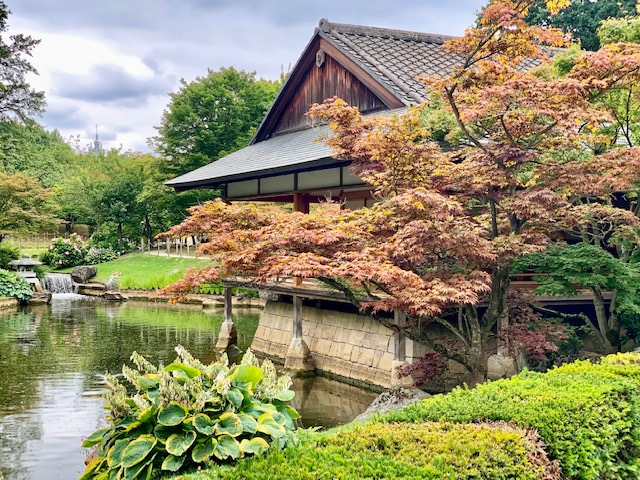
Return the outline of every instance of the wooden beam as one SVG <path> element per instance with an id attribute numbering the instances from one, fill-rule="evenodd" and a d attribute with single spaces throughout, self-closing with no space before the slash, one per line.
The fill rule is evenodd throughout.
<path id="1" fill-rule="evenodd" d="M 405 104 L 366 71 L 333 45 L 324 39 L 320 39 L 320 47 L 326 54 L 330 56 L 348 70 L 380 99 L 389 109 L 400 108 L 406 106 Z"/>

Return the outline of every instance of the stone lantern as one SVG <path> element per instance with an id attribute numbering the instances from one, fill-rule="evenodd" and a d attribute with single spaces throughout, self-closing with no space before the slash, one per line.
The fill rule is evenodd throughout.
<path id="1" fill-rule="evenodd" d="M 25 255 L 20 259 L 9 262 L 9 264 L 17 270 L 17 274 L 25 279 L 32 286 L 35 291 L 41 291 L 42 289 L 40 283 L 38 279 L 35 271 L 35 267 L 43 263 L 30 257 Z"/>

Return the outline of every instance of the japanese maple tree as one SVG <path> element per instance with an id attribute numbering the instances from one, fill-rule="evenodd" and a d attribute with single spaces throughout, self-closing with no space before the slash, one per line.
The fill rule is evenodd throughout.
<path id="1" fill-rule="evenodd" d="M 612 120 L 608 110 L 596 100 L 621 82 L 637 81 L 640 67 L 640 47 L 632 44 L 609 44 L 599 51 L 580 56 L 565 77 L 549 77 L 539 68 L 566 40 L 559 31 L 529 26 L 523 21 L 532 0 L 489 2 L 476 26 L 443 46 L 460 61 L 448 76 L 424 78 L 431 100 L 397 117 L 367 118 L 338 98 L 311 108 L 310 117 L 330 124 L 334 133 L 327 140 L 337 158 L 352 159 L 352 169 L 370 185 L 378 203 L 357 211 L 318 208 L 310 214 L 287 213 L 278 208 L 215 201 L 194 209 L 190 218 L 171 230 L 169 236 L 208 232 L 210 240 L 202 250 L 217 262 L 217 266 L 202 272 L 192 272 L 172 289 L 185 292 L 196 284 L 215 278 L 237 276 L 256 282 L 272 282 L 285 276 L 313 278 L 344 294 L 355 305 L 401 333 L 431 346 L 435 351 L 465 365 L 473 382 L 484 378 L 488 344 L 498 325 L 507 328 L 510 310 L 506 306 L 512 263 L 522 256 L 544 250 L 561 222 L 574 222 L 576 200 L 587 198 L 596 203 L 640 180 L 640 149 L 629 147 L 602 149 L 603 129 Z M 445 137 L 453 144 L 445 148 L 435 140 L 425 115 L 436 107 L 456 128 Z M 398 326 L 382 313 L 400 309 L 408 315 L 408 323 Z M 447 341 L 434 337 L 428 325 L 436 323 L 449 332 Z M 567 2 L 548 2 L 559 9 Z"/>

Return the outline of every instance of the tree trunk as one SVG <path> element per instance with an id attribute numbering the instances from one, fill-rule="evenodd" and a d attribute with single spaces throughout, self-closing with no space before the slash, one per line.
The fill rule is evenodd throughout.
<path id="1" fill-rule="evenodd" d="M 118 223 L 117 231 L 118 233 L 118 240 L 120 248 L 123 248 L 123 234 L 122 223 Z"/>
<path id="2" fill-rule="evenodd" d="M 616 351 L 610 340 L 609 321 L 601 289 L 598 287 L 592 287 L 593 297 L 593 302 L 595 310 L 599 333 L 604 347 L 605 353 L 612 353 Z"/>
<path id="3" fill-rule="evenodd" d="M 486 335 L 490 332 L 503 314 L 505 308 L 506 300 L 510 283 L 510 267 L 497 267 L 492 275 L 491 286 L 491 290 L 487 309 L 483 316 L 482 325 Z M 505 321 L 508 323 L 508 319 Z M 507 325 L 503 325 L 505 328 Z"/>
<path id="4" fill-rule="evenodd" d="M 149 217 L 147 213 L 145 213 L 145 224 L 144 228 L 145 232 L 148 242 L 149 246 L 151 245 L 152 241 L 152 230 L 151 223 Z"/>
<path id="5" fill-rule="evenodd" d="M 470 377 L 469 379 L 470 385 L 473 386 L 484 381 L 486 378 L 485 343 L 486 338 L 475 307 L 471 305 L 465 305 L 464 309 L 469 331 L 469 339 L 468 362 L 467 371 L 468 369 Z"/>

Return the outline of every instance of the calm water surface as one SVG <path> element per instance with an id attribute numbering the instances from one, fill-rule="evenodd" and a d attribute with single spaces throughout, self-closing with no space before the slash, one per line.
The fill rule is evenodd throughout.
<path id="1" fill-rule="evenodd" d="M 181 344 L 206 364 L 216 359 L 213 349 L 222 319 L 221 314 L 196 310 L 134 304 L 115 304 L 59 297 L 50 306 L 34 307 L 17 312 L 0 313 L 0 471 L 7 480 L 34 480 L 75 479 L 82 472 L 85 450 L 80 445 L 83 438 L 103 425 L 105 412 L 103 408 L 101 379 L 104 371 L 117 373 L 135 349 L 154 363 L 169 363 L 175 358 L 174 345 Z M 296 398 L 293 403 L 301 412 L 304 426 L 330 426 L 347 422 L 366 409 L 375 394 L 323 378 L 295 379 Z M 234 318 L 238 331 L 238 346 L 243 350 L 249 346 L 258 323 L 259 312 L 238 310 L 239 314 Z"/>

